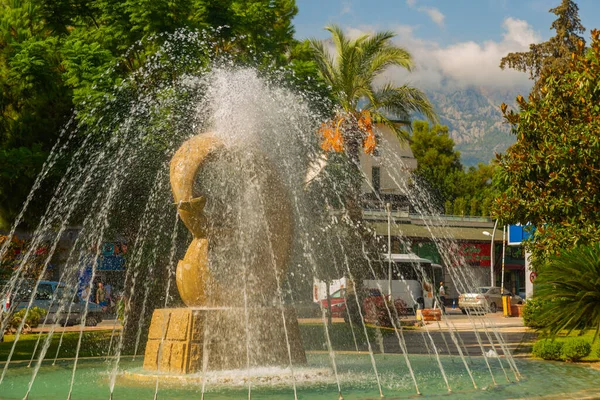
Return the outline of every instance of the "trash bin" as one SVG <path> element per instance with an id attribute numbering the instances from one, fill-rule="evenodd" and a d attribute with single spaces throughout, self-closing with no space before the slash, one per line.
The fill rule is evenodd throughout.
<path id="1" fill-rule="evenodd" d="M 511 305 L 512 295 L 510 294 L 502 294 L 502 298 L 503 314 L 506 317 L 510 317 L 512 316 L 511 311 Z"/>

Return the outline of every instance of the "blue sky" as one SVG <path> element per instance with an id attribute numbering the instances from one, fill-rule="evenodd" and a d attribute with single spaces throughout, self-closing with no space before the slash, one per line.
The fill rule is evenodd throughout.
<path id="1" fill-rule="evenodd" d="M 397 32 L 396 43 L 411 51 L 417 65 L 416 71 L 409 75 L 402 71 L 393 71 L 388 74 L 390 79 L 409 80 L 422 86 L 457 85 L 475 85 L 507 88 L 528 86 L 527 75 L 511 71 L 503 71 L 498 68 L 500 58 L 511 51 L 526 51 L 529 43 L 544 41 L 553 34 L 549 27 L 556 16 L 547 11 L 560 4 L 560 0 L 310 0 L 295 0 L 300 11 L 294 20 L 297 39 L 312 37 L 324 39 L 329 35 L 322 27 L 334 23 L 339 24 L 351 36 L 385 29 Z M 600 0 L 577 0 L 580 18 L 587 29 L 585 36 L 588 40 L 591 28 L 600 28 Z"/>

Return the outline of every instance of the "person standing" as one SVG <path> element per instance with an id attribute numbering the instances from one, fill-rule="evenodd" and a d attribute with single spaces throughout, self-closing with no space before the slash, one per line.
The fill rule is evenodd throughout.
<path id="1" fill-rule="evenodd" d="M 445 298 L 446 294 L 443 282 L 440 282 L 440 285 L 438 293 L 439 297 L 440 304 L 440 308 L 443 314 L 444 312 L 445 314 Z"/>
<path id="2" fill-rule="evenodd" d="M 85 286 L 81 293 L 81 300 L 85 302 L 88 301 L 89 301 L 90 293 L 91 289 L 89 284 Z"/>
<path id="3" fill-rule="evenodd" d="M 113 299 L 112 290 L 112 286 L 110 283 L 106 283 L 108 284 L 104 285 L 105 290 L 106 294 L 106 299 L 107 307 L 111 312 L 115 304 Z"/>
<path id="4" fill-rule="evenodd" d="M 96 291 L 96 303 L 102 307 L 104 312 L 105 311 L 106 311 L 107 304 L 106 299 L 106 290 L 102 282 L 98 282 L 98 287 Z"/>

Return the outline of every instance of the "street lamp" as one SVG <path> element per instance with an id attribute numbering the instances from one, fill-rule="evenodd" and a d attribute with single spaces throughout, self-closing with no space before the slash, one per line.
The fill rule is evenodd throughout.
<path id="1" fill-rule="evenodd" d="M 388 293 L 390 300 L 392 296 L 392 260 L 391 237 L 391 204 L 387 202 L 386 207 L 387 216 L 388 240 Z"/>
<path id="2" fill-rule="evenodd" d="M 491 287 L 495 286 L 494 275 L 494 259 L 495 261 L 494 252 L 494 238 L 495 232 L 497 228 L 498 220 L 496 220 L 494 226 L 492 233 L 491 233 L 487 231 L 483 231 L 484 236 L 491 236 L 491 240 L 490 261 L 490 269 Z"/>

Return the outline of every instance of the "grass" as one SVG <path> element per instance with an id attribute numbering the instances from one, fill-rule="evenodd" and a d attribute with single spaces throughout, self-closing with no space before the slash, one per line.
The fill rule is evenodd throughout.
<path id="1" fill-rule="evenodd" d="M 106 356 L 112 331 L 88 331 L 83 333 L 80 353 L 79 357 Z M 12 360 L 28 360 L 30 359 L 38 339 L 38 333 L 21 335 L 16 345 Z M 63 341 L 58 358 L 66 358 L 75 357 L 77 345 L 79 338 L 79 332 L 64 332 Z M 15 336 L 13 335 L 4 335 L 4 342 L 0 343 L 0 362 L 6 361 L 13 345 Z M 46 358 L 54 358 L 60 338 L 61 333 L 55 333 L 52 338 L 50 346 L 46 354 Z M 37 351 L 39 353 L 48 335 L 43 333 Z"/>
<path id="2" fill-rule="evenodd" d="M 363 326 L 354 326 L 354 336 L 350 324 L 345 323 L 334 323 L 329 329 L 329 335 L 334 351 L 356 351 L 355 338 L 360 351 L 367 350 L 367 344 L 364 332 Z M 106 356 L 112 331 L 87 331 L 83 333 L 79 357 Z M 327 350 L 327 343 L 323 323 L 304 323 L 299 325 L 302 340 L 305 350 L 314 351 L 320 351 Z M 21 335 L 15 349 L 12 360 L 30 360 L 38 338 L 38 333 Z M 75 357 L 77 345 L 79 338 L 79 332 L 65 332 L 58 358 L 68 358 Z M 372 326 L 367 326 L 367 334 L 372 345 L 376 344 L 379 337 L 394 335 L 393 329 L 379 328 Z M 6 361 L 11 350 L 14 340 L 14 335 L 4 335 L 4 342 L 0 343 L 0 362 Z M 54 333 L 46 357 L 51 359 L 55 356 L 60 338 L 60 333 Z M 42 334 L 40 344 L 38 348 L 38 354 L 48 334 Z"/>

